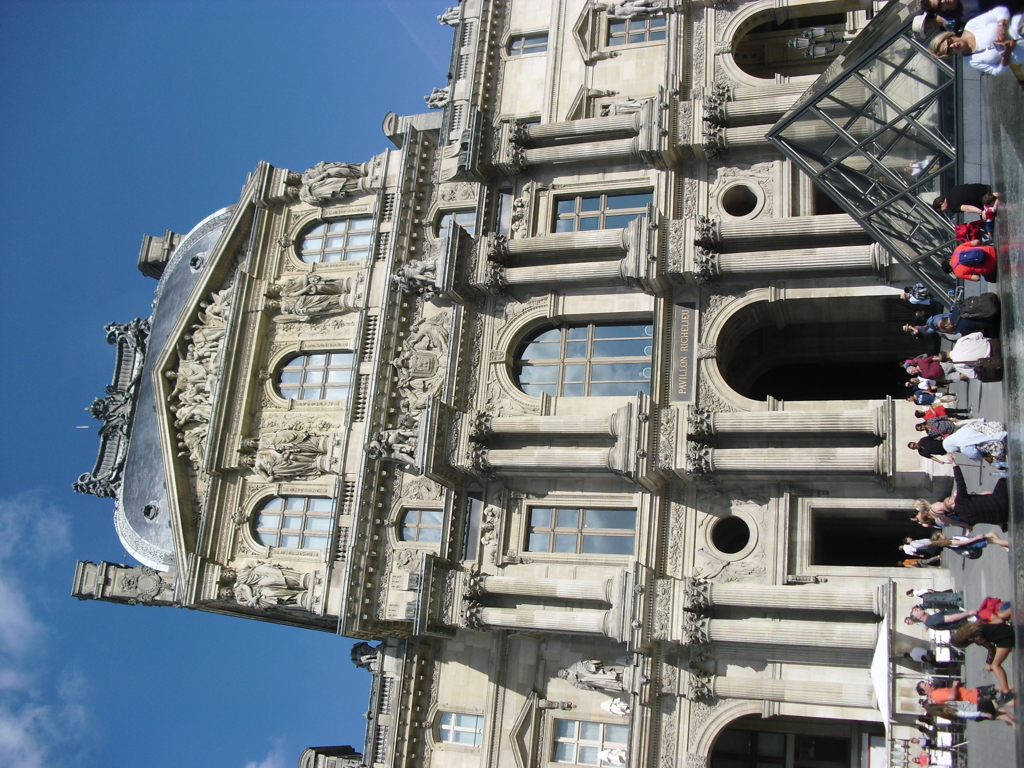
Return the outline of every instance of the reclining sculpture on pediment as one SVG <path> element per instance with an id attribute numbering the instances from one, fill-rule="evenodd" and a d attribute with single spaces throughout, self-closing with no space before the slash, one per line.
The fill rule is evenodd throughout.
<path id="1" fill-rule="evenodd" d="M 410 414 L 401 414 L 395 428 L 380 430 L 373 435 L 365 447 L 367 457 L 373 460 L 395 461 L 411 465 L 415 464 L 415 457 L 418 440 L 418 432 L 416 420 Z"/>
<path id="2" fill-rule="evenodd" d="M 265 304 L 270 308 L 279 310 L 276 320 L 280 322 L 306 322 L 330 315 L 355 311 L 359 308 L 362 273 L 357 277 L 340 280 L 327 279 L 315 273 L 308 273 L 271 285 L 266 294 L 272 299 Z"/>
<path id="3" fill-rule="evenodd" d="M 429 299 L 434 293 L 436 289 L 437 259 L 433 257 L 416 260 L 411 260 L 399 267 L 397 271 L 392 275 L 392 281 L 405 293 L 414 293 L 422 295 Z"/>
<path id="4" fill-rule="evenodd" d="M 558 677 L 565 680 L 575 687 L 584 690 L 600 691 L 614 695 L 629 691 L 632 677 L 632 668 L 626 665 L 626 659 L 617 659 L 615 664 L 607 664 L 599 660 L 585 660 L 577 662 L 566 668 L 559 669 L 557 673 Z"/>

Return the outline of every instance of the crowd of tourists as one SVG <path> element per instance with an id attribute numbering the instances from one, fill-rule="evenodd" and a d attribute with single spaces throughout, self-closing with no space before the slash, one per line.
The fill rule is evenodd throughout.
<path id="1" fill-rule="evenodd" d="M 1016 695 L 1002 666 L 1015 646 L 1012 603 L 995 597 L 987 597 L 977 609 L 963 610 L 962 592 L 925 590 L 908 590 L 907 595 L 919 598 L 922 602 L 913 608 L 904 622 L 909 625 L 923 624 L 931 632 L 931 648 L 918 647 L 903 655 L 921 665 L 927 676 L 916 686 L 923 712 L 918 718 L 918 729 L 922 735 L 916 742 L 925 749 L 949 749 L 955 739 L 942 735 L 961 731 L 965 720 L 1000 720 L 1015 728 L 1014 706 Z M 960 678 L 964 649 L 976 644 L 987 649 L 985 670 L 993 675 L 994 683 L 970 688 Z"/>

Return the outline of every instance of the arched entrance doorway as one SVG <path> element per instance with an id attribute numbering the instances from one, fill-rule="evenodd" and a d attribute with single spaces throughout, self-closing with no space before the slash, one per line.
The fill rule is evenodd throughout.
<path id="1" fill-rule="evenodd" d="M 718 735 L 711 753 L 710 768 L 848 768 L 852 765 L 865 765 L 864 752 L 871 749 L 884 748 L 884 731 L 879 724 L 854 721 L 790 717 L 775 717 L 764 719 L 756 714 L 734 720 Z"/>
<path id="2" fill-rule="evenodd" d="M 872 400 L 907 397 L 906 376 L 899 363 L 905 358 L 934 350 L 934 343 L 914 339 L 901 328 L 914 317 L 912 306 L 890 296 L 849 296 L 752 303 L 742 308 L 726 322 L 718 341 L 718 366 L 727 383 L 741 396 L 763 401 L 771 397 L 780 400 Z"/>
<path id="3" fill-rule="evenodd" d="M 747 74 L 760 79 L 773 79 L 778 75 L 790 77 L 821 74 L 846 45 L 846 14 L 841 12 L 801 16 L 779 21 L 771 17 L 752 21 L 752 26 L 738 38 L 734 50 L 734 61 Z M 796 9 L 805 11 L 809 14 L 815 9 L 812 5 Z M 791 44 L 795 40 L 800 42 Z"/>

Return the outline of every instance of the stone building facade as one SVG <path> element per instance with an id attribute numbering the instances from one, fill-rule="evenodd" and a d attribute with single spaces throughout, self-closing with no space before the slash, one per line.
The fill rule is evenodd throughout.
<path id="1" fill-rule="evenodd" d="M 903 269 L 762 137 L 876 11 L 870 3 L 761 0 L 702 5 L 674 0 L 466 0 L 440 17 L 454 32 L 450 82 L 430 95 L 424 115 L 386 115 L 382 128 L 395 147 L 360 163 L 324 162 L 301 173 L 258 164 L 238 201 L 186 233 L 145 238 L 138 267 L 159 280 L 152 318 L 106 329 L 119 354 L 113 382 L 92 410 L 104 423 L 100 458 L 75 489 L 114 499 L 117 534 L 141 566 L 79 562 L 73 591 L 78 598 L 183 606 L 360 638 L 352 657 L 373 679 L 364 766 L 714 765 L 875 766 L 891 735 L 912 722 L 916 669 L 888 661 L 913 645 L 915 629 L 892 630 L 913 602 L 906 589 L 948 585 L 946 571 L 895 568 L 914 499 L 942 492 L 949 478 L 902 447 L 914 437 L 912 407 L 892 388 L 890 370 L 921 347 L 900 330 L 911 311 L 900 299 Z M 351 751 L 310 748 L 302 765 L 355 764 Z M 834 41 L 810 58 L 786 41 L 817 36 Z"/>

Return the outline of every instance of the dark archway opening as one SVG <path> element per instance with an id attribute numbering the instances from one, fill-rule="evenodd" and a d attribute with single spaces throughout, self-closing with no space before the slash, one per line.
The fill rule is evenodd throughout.
<path id="1" fill-rule="evenodd" d="M 815 75 L 822 73 L 836 56 L 845 48 L 846 13 L 832 13 L 788 19 L 784 21 L 770 20 L 753 27 L 739 38 L 734 53 L 734 59 L 742 70 L 757 78 L 771 79 L 778 75 L 790 76 Z M 810 44 L 801 49 L 788 44 L 793 39 L 804 39 Z M 813 49 L 814 56 L 807 55 Z"/>
<path id="2" fill-rule="evenodd" d="M 905 384 L 907 378 L 902 369 L 891 362 L 879 363 L 847 364 L 831 362 L 819 364 L 795 364 L 781 365 L 765 372 L 752 384 L 747 396 L 756 400 L 767 400 L 769 395 L 780 400 L 824 400 L 869 399 L 902 398 L 908 396 Z"/>
<path id="3" fill-rule="evenodd" d="M 905 537 L 922 538 L 928 537 L 923 528 L 909 520 L 912 510 L 884 510 L 877 513 L 863 512 L 858 516 L 815 515 L 813 525 L 813 543 L 812 564 L 828 566 L 881 567 L 894 567 L 907 556 L 899 549 Z"/>

